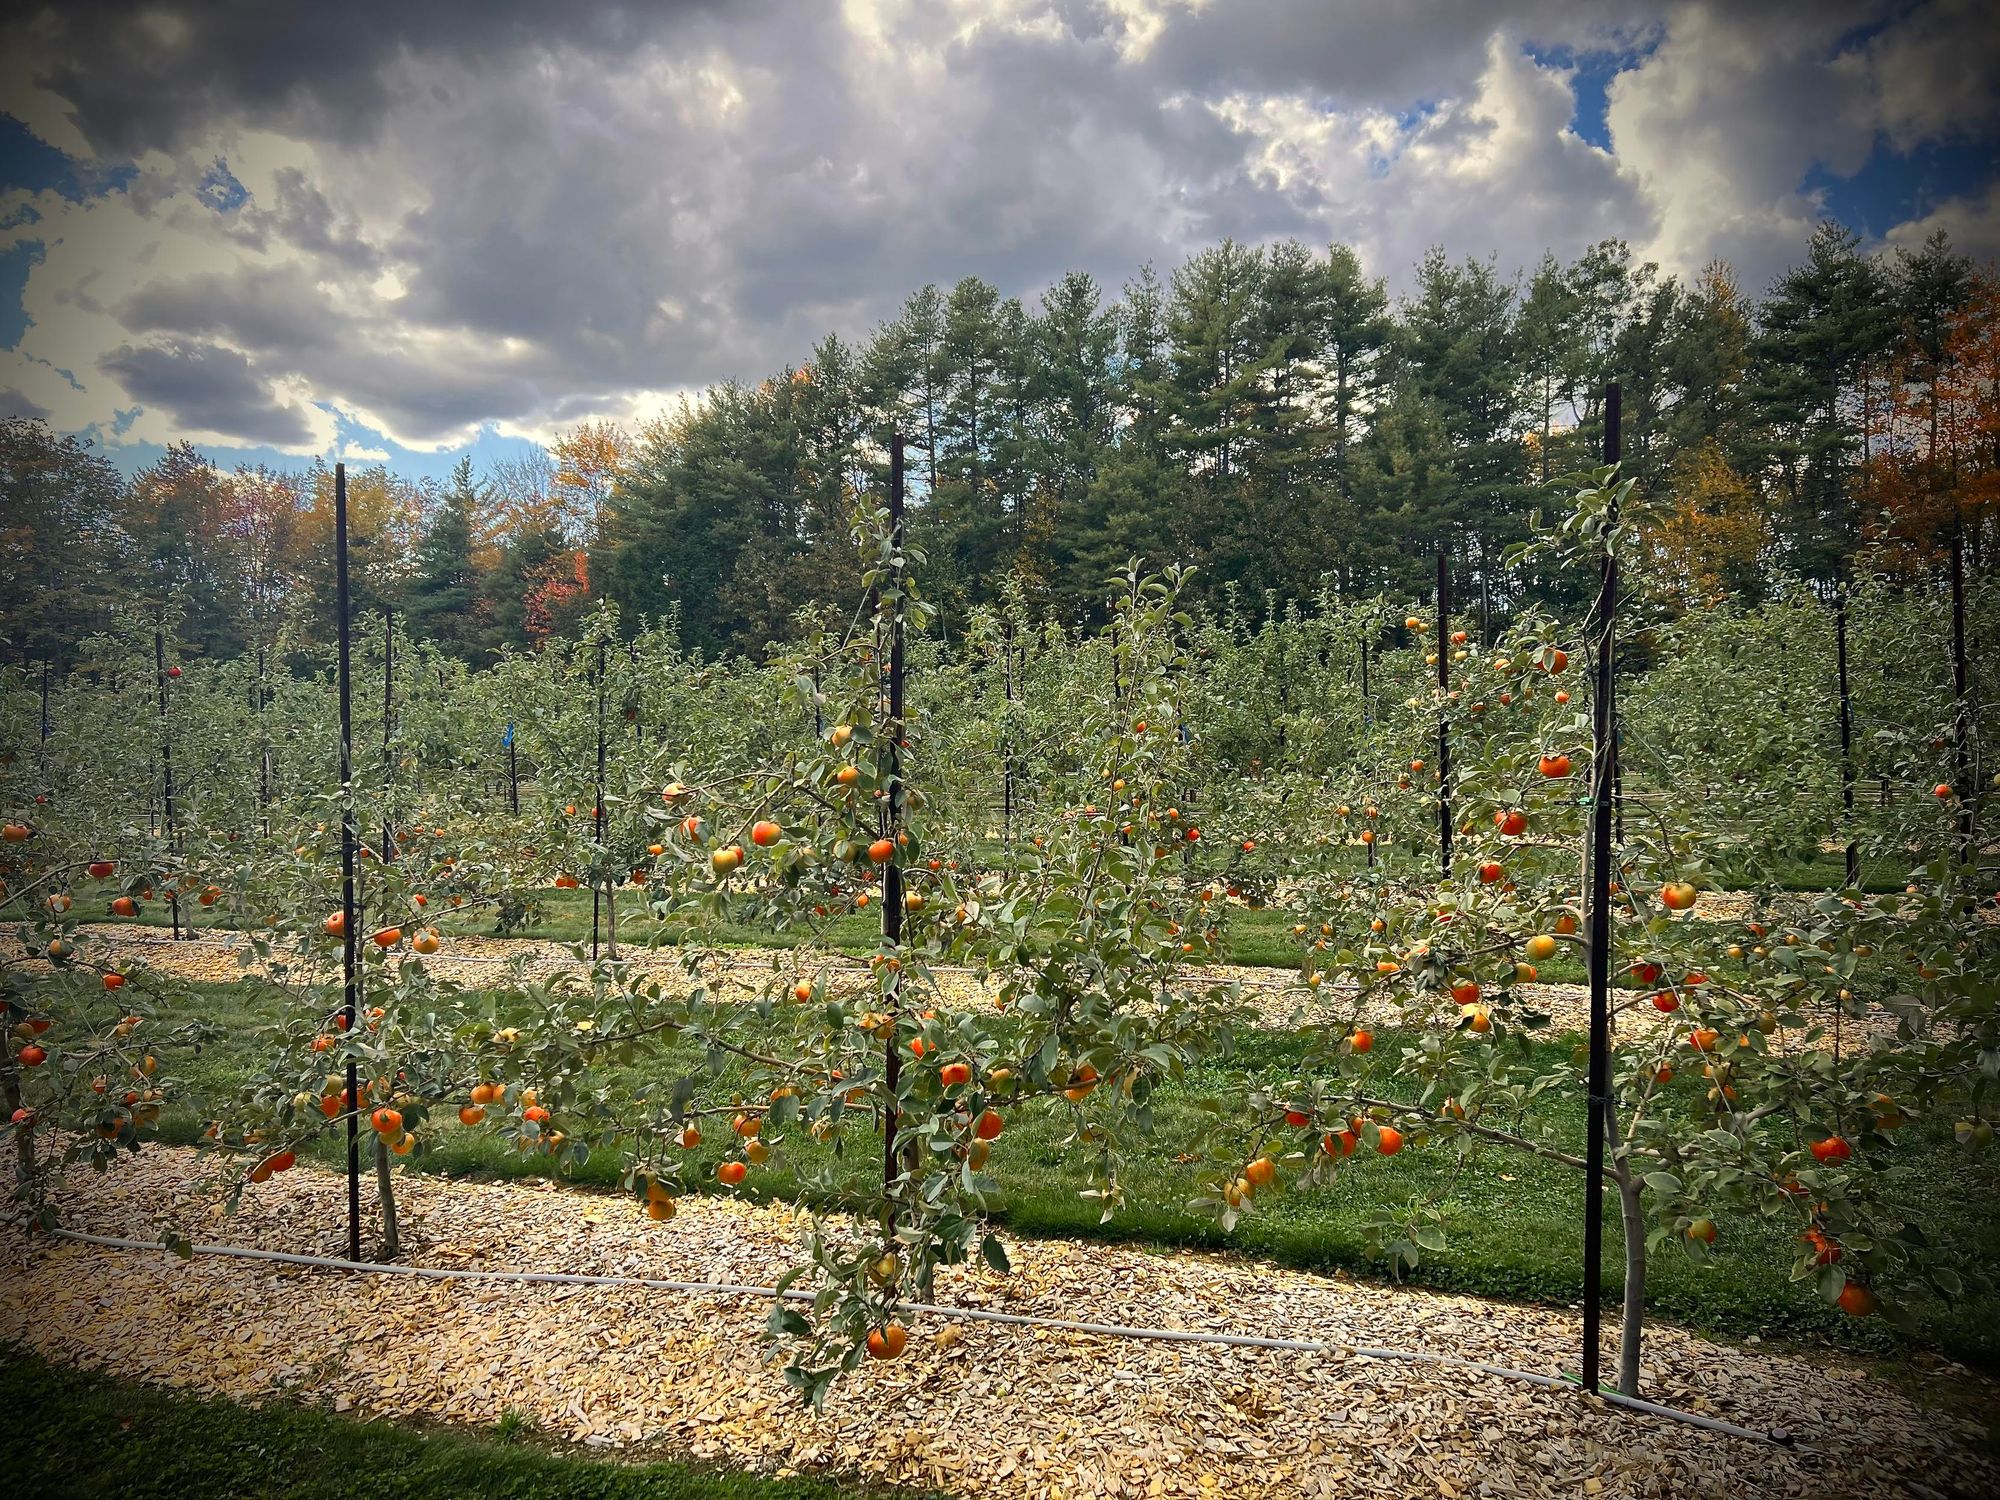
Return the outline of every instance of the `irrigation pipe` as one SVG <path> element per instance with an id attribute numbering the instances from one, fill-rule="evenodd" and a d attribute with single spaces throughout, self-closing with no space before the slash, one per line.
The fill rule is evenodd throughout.
<path id="1" fill-rule="evenodd" d="M 1535 1386 L 1584 1394 L 1574 1380 L 1446 1354 L 1199 1330 L 1141 1327 L 1054 1318 L 910 1301 L 899 1305 L 904 1310 L 972 1321 L 1104 1337 L 1339 1356 L 1378 1361 L 1425 1364 L 1467 1370 Z M 233 1245 L 194 1244 L 191 1253 L 320 1269 L 445 1281 L 462 1280 L 568 1286 L 625 1287 L 703 1295 L 759 1297 L 811 1302 L 812 1292 L 729 1282 L 686 1281 L 636 1276 L 414 1266 L 341 1259 Z M 1600 1391 L 1597 1399 L 1648 1415 L 1666 1418 L 1732 1436 L 1797 1449 L 1789 1435 L 1757 1431 L 1697 1413 L 1608 1391 Z M 51 1237 L 114 1250 L 162 1251 L 160 1243 L 56 1228 Z"/>

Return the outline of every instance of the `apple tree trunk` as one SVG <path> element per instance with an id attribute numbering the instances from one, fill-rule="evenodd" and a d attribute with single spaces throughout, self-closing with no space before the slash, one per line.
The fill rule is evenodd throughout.
<path id="1" fill-rule="evenodd" d="M 1641 1345 L 1644 1316 L 1646 1273 L 1646 1228 L 1640 1200 L 1640 1183 L 1622 1160 L 1615 1167 L 1615 1179 L 1618 1187 L 1625 1260 L 1618 1383 L 1619 1392 L 1630 1397 L 1639 1395 Z"/>
<path id="2" fill-rule="evenodd" d="M 374 1163 L 377 1191 L 382 1219 L 383 1233 L 377 1259 L 384 1261 L 393 1260 L 399 1251 L 399 1231 L 391 1162 L 391 1152 L 388 1140 L 378 1133 L 374 1143 Z"/>

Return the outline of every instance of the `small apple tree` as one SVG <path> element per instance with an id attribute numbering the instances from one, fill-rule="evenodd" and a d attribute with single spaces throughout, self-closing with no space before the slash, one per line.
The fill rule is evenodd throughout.
<path id="1" fill-rule="evenodd" d="M 1801 1236 L 1795 1273 L 1854 1316 L 1902 1310 L 1875 1289 L 1920 1284 L 1952 1297 L 1961 1281 L 1894 1201 L 1904 1176 L 1894 1134 L 1917 1106 L 1975 1073 L 1944 995 L 1910 996 L 1895 979 L 1900 955 L 1950 949 L 1952 968 L 1919 968 L 1990 1022 L 1993 1000 L 1969 976 L 1973 948 L 1992 960 L 1994 937 L 1935 900 L 1864 902 L 1849 892 L 1807 901 L 1778 934 L 1698 918 L 1692 910 L 1707 868 L 1702 838 L 1633 808 L 1618 859 L 1614 921 L 1614 1127 L 1606 1157 L 1627 1247 L 1619 1388 L 1637 1393 L 1648 1252 L 1714 1253 L 1717 1205 L 1792 1221 Z M 1587 686 L 1568 664 L 1586 653 L 1547 620 L 1525 618 L 1487 659 L 1454 663 L 1454 701 L 1506 702 L 1455 755 L 1451 791 L 1461 821 L 1453 877 L 1442 884 L 1321 880 L 1301 908 L 1306 984 L 1337 1016 L 1294 1080 L 1251 1093 L 1233 1144 L 1218 1143 L 1205 1203 L 1228 1223 L 1283 1173 L 1329 1179 L 1355 1151 L 1449 1150 L 1466 1159 L 1505 1147 L 1583 1170 L 1584 1156 L 1549 1126 L 1546 1105 L 1582 1093 L 1582 1050 L 1565 1066 L 1529 1044 L 1552 1020 L 1522 986 L 1565 945 L 1582 950 L 1579 866 L 1586 800 L 1574 790 L 1591 757 Z M 1537 555 L 1576 567 L 1629 540 L 1633 517 L 1605 525 L 1614 503 L 1629 509 L 1632 488 L 1605 469 L 1583 478 L 1568 512 L 1535 547 Z M 1432 1206 L 1417 1204 L 1378 1217 L 1374 1243 L 1398 1271 L 1445 1247 L 1445 1226 Z M 1863 1010 L 1864 981 L 1899 1015 L 1907 1043 L 1828 1050 L 1829 1018 Z M 1698 1069 L 1702 1082 L 1694 1100 L 1668 1086 Z"/>

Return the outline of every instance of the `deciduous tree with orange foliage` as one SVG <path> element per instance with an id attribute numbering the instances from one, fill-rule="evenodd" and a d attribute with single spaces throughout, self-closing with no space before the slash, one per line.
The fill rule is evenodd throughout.
<path id="1" fill-rule="evenodd" d="M 1659 573 L 1683 608 L 1693 608 L 1721 598 L 1753 581 L 1759 558 L 1769 536 L 1769 515 L 1749 482 L 1732 467 L 1719 444 L 1712 439 L 1680 456 L 1670 475 L 1670 500 L 1659 519 L 1646 526 L 1642 540 L 1660 563 Z"/>
<path id="2" fill-rule="evenodd" d="M 609 421 L 585 422 L 558 438 L 552 450 L 556 465 L 550 490 L 551 519 L 569 538 L 587 544 L 599 535 L 603 511 L 613 486 L 631 456 L 631 441 L 622 429 Z"/>
<path id="3" fill-rule="evenodd" d="M 1895 544 L 1887 551 L 1907 567 L 1930 567 L 1947 547 L 1954 519 L 1963 526 L 1968 557 L 1975 565 L 1992 553 L 1994 524 L 2000 521 L 2000 285 L 1990 270 L 1948 275 L 1935 268 L 1934 246 L 1904 260 L 1905 302 L 1902 335 L 1889 371 L 1887 396 L 1871 422 L 1864 490 L 1871 502 L 1870 535 Z"/>

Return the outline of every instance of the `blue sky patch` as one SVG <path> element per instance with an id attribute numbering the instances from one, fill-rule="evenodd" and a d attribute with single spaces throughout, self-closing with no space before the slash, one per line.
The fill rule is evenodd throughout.
<path id="1" fill-rule="evenodd" d="M 43 260 L 44 248 L 41 241 L 27 240 L 0 252 L 0 349 L 12 349 L 18 347 L 30 323 L 23 301 L 27 281 L 32 268 Z"/>
<path id="2" fill-rule="evenodd" d="M 1611 146 L 1608 118 L 1608 87 L 1613 78 L 1641 62 L 1651 47 L 1614 50 L 1581 51 L 1568 47 L 1540 47 L 1526 46 L 1525 53 L 1540 67 L 1572 69 L 1571 85 L 1575 102 L 1569 129 L 1589 144 L 1608 151 Z"/>
<path id="3" fill-rule="evenodd" d="M 139 171 L 130 162 L 101 167 L 80 162 L 37 138 L 24 122 L 11 115 L 0 112 L 0 190 L 53 191 L 75 203 L 121 189 L 137 177 Z"/>
<path id="4" fill-rule="evenodd" d="M 387 465 L 396 475 L 416 482 L 428 478 L 444 481 L 463 456 L 471 455 L 475 476 L 483 475 L 493 463 L 525 457 L 538 446 L 525 438 L 501 436 L 489 426 L 482 429 L 471 444 L 438 452 L 411 450 L 389 440 L 334 410 L 341 437 L 358 448 L 388 453 Z M 301 472 L 311 467 L 312 459 L 266 446 L 238 447 L 204 444 L 199 451 L 222 469 L 262 465 L 276 472 Z M 147 442 L 120 443 L 97 428 L 90 434 L 100 439 L 105 456 L 128 476 L 158 461 L 166 451 L 163 445 Z M 347 458 L 356 467 L 370 467 L 378 460 Z M 120 412 L 121 423 L 138 414 L 136 408 L 129 414 Z M 336 456 L 331 450 L 326 456 L 330 464 Z"/>
<path id="5" fill-rule="evenodd" d="M 2000 141 L 1990 137 L 1979 141 L 1927 142 L 1906 153 L 1896 152 L 1880 140 L 1861 169 L 1850 177 L 1839 177 L 1816 165 L 1802 181 L 1801 190 L 1818 196 L 1824 213 L 1851 226 L 1867 240 L 1879 238 L 1895 225 L 1927 214 L 1952 197 L 1975 196 L 1991 183 L 2000 157 Z"/>
<path id="6" fill-rule="evenodd" d="M 197 185 L 196 196 L 206 205 L 219 213 L 231 213 L 250 199 L 250 193 L 229 169 L 226 160 L 219 157 Z"/>

